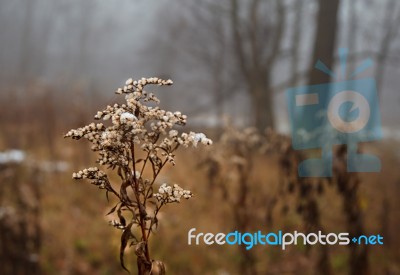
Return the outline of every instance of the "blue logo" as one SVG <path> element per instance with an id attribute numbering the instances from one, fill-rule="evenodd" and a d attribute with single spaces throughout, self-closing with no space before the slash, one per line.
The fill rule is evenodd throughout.
<path id="1" fill-rule="evenodd" d="M 358 143 L 378 140 L 382 138 L 380 112 L 376 84 L 373 78 L 354 79 L 373 64 L 372 59 L 366 59 L 347 79 L 346 62 L 348 53 L 346 49 L 339 49 L 341 79 L 320 61 L 316 63 L 315 67 L 325 73 L 330 75 L 335 82 L 299 87 L 291 88 L 286 91 L 291 127 L 292 145 L 295 150 L 318 149 L 322 150 L 321 158 L 310 158 L 300 163 L 298 170 L 300 177 L 332 177 L 332 149 L 334 145 L 347 144 L 347 172 L 379 172 L 381 168 L 380 160 L 376 156 L 368 154 L 361 154 L 357 152 Z"/>

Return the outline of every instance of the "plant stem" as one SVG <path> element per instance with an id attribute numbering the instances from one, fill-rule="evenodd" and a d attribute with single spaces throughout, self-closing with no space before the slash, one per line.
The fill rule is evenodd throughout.
<path id="1" fill-rule="evenodd" d="M 134 186 L 134 190 L 135 196 L 139 209 L 140 225 L 141 229 L 142 239 L 145 244 L 145 256 L 147 261 L 151 263 L 148 246 L 146 231 L 145 213 L 145 205 L 144 205 L 140 202 L 140 198 L 138 182 L 136 176 L 135 154 L 135 147 L 133 142 L 131 142 L 131 146 L 132 164 L 133 173 L 131 185 L 133 184 Z"/>

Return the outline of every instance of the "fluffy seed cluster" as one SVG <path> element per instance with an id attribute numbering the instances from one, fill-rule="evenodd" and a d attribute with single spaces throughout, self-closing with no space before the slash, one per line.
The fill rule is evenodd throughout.
<path id="1" fill-rule="evenodd" d="M 101 123 L 92 123 L 86 126 L 76 129 L 71 130 L 64 136 L 79 140 L 83 137 L 93 144 L 91 149 L 99 153 L 98 163 L 102 165 L 107 165 L 113 168 L 117 166 L 124 167 L 128 167 L 133 160 L 131 150 L 135 144 L 140 144 L 142 150 L 148 152 L 153 162 L 161 164 L 162 162 L 158 153 L 161 151 L 161 156 L 166 157 L 170 163 L 175 164 L 173 152 L 180 145 L 187 147 L 191 146 L 195 147 L 200 143 L 210 146 L 213 142 L 202 133 L 180 133 L 173 127 L 186 125 L 187 120 L 187 116 L 178 111 L 174 112 L 166 111 L 161 109 L 157 106 L 150 106 L 149 102 L 157 105 L 160 101 L 153 93 L 149 93 L 143 89 L 149 85 L 165 86 L 174 84 L 171 80 L 164 80 L 154 77 L 152 78 L 145 78 L 135 81 L 131 79 L 127 80 L 125 86 L 117 90 L 116 93 L 125 95 L 125 103 L 110 105 L 103 110 L 97 112 L 93 119 L 107 121 L 108 127 Z M 77 179 L 83 178 L 84 174 L 76 173 L 82 177 L 73 177 Z M 160 139 L 161 136 L 166 138 Z"/>
<path id="2" fill-rule="evenodd" d="M 160 186 L 158 193 L 153 194 L 153 195 L 157 200 L 163 204 L 176 202 L 180 202 L 181 198 L 188 199 L 192 197 L 194 195 L 190 192 L 192 191 L 182 189 L 179 185 L 175 184 L 173 186 L 169 186 L 165 183 Z"/>
<path id="3" fill-rule="evenodd" d="M 108 181 L 107 175 L 102 171 L 101 171 L 96 167 L 89 167 L 91 168 L 84 169 L 75 173 L 73 173 L 72 178 L 75 179 L 88 179 L 92 181 L 90 182 L 98 186 L 99 188 L 104 189 L 109 182 Z"/>

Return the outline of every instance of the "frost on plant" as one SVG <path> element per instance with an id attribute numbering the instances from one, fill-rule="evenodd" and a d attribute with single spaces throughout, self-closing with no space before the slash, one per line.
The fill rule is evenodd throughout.
<path id="1" fill-rule="evenodd" d="M 153 261 L 150 256 L 148 242 L 153 230 L 158 224 L 157 214 L 164 205 L 171 203 L 178 203 L 183 199 L 190 199 L 193 195 L 189 190 L 185 190 L 175 184 L 171 186 L 164 183 L 154 192 L 154 184 L 163 167 L 168 164 L 175 165 L 175 152 L 180 146 L 187 147 L 191 146 L 196 147 L 199 143 L 210 146 L 213 142 L 202 133 L 179 133 L 176 126 L 185 126 L 187 117 L 180 112 L 172 112 L 163 110 L 158 107 L 159 100 L 154 94 L 146 92 L 144 88 L 150 85 L 172 85 L 172 81 L 155 78 L 143 78 L 137 81 L 128 80 L 123 88 L 119 88 L 115 93 L 125 95 L 125 103 L 108 106 L 94 116 L 95 120 L 103 120 L 105 124 L 98 122 L 76 129 L 71 130 L 64 136 L 79 140 L 85 137 L 92 145 L 91 149 L 99 154 L 97 161 L 106 170 L 95 167 L 91 167 L 72 174 L 74 179 L 88 179 L 93 184 L 106 191 L 107 199 L 110 193 L 118 199 L 118 203 L 110 210 L 109 214 L 116 213 L 119 219 L 110 223 L 115 227 L 122 230 L 120 255 L 121 265 L 125 270 L 124 259 L 124 250 L 129 245 L 135 245 L 139 274 L 147 274 L 152 270 L 161 270 L 159 274 L 163 274 L 163 264 L 159 261 Z M 118 181 L 111 180 L 111 171 L 120 177 Z M 138 227 L 140 233 L 135 236 L 132 230 L 134 227 Z M 147 175 L 144 171 L 150 171 Z"/>

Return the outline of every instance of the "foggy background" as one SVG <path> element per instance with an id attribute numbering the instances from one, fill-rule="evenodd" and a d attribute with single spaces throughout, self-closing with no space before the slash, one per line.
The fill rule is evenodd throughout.
<path id="1" fill-rule="evenodd" d="M 155 76 L 168 77 L 175 81 L 174 90 L 160 95 L 164 103 L 193 115 L 192 121 L 214 125 L 219 119 L 215 101 L 220 100 L 218 106 L 242 123 L 252 123 L 251 104 L 245 85 L 241 80 L 243 72 L 231 69 L 236 65 L 228 2 L 224 1 L 136 1 L 132 0 L 114 1 L 76 1 L 17 0 L 0 2 L 0 73 L 2 102 L 9 101 L 11 94 L 21 102 L 31 99 L 28 95 L 34 96 L 30 87 L 36 85 L 46 86 L 56 102 L 62 97 L 63 104 L 77 100 L 75 95 L 78 91 L 86 96 L 84 102 L 95 102 L 96 98 L 109 97 L 116 87 L 129 77 Z M 377 77 L 380 95 L 383 124 L 392 130 L 398 128 L 397 118 L 399 114 L 400 95 L 397 91 L 400 54 L 398 33 L 399 19 L 399 3 L 395 1 L 341 1 L 337 13 L 336 47 L 349 48 L 351 58 L 349 67 L 354 69 L 364 58 L 372 57 L 376 65 L 361 76 Z M 259 24 L 267 29 L 256 34 L 260 37 L 258 47 L 269 49 L 275 40 L 280 39 L 274 62 L 268 69 L 273 92 L 276 126 L 283 130 L 287 129 L 287 114 L 283 91 L 295 84 L 307 83 L 307 73 L 316 61 L 311 59 L 314 46 L 318 6 L 315 1 L 284 1 L 282 14 L 283 20 L 282 34 L 278 38 L 275 30 L 278 20 L 273 3 L 261 4 L 258 17 Z M 245 10 L 251 5 L 243 4 L 243 27 L 250 31 L 250 15 Z M 222 99 L 217 99 L 216 93 L 221 93 Z M 249 49 L 245 52 L 250 56 L 253 50 Z M 295 82 L 289 81 L 298 76 Z"/>
<path id="2" fill-rule="evenodd" d="M 71 173 L 94 163 L 94 156 L 86 142 L 73 143 L 62 138 L 67 131 L 90 123 L 96 111 L 119 100 L 113 92 L 129 78 L 158 77 L 175 81 L 173 86 L 155 90 L 163 109 L 182 112 L 188 115 L 188 130 L 202 131 L 216 141 L 210 155 L 226 156 L 219 168 L 228 183 L 225 190 L 231 190 L 231 171 L 236 172 L 237 166 L 230 167 L 228 162 L 236 157 L 228 154 L 242 147 L 219 142 L 225 121 L 230 120 L 240 135 L 243 128 L 254 126 L 263 134 L 268 127 L 287 136 L 277 136 L 273 149 L 287 148 L 288 120 L 285 92 L 287 88 L 333 81 L 331 77 L 313 68 L 318 58 L 339 75 L 338 48 L 348 48 L 347 77 L 365 58 L 371 58 L 375 64 L 356 78 L 376 78 L 385 140 L 365 144 L 362 149 L 377 155 L 382 161 L 382 173 L 344 173 L 341 184 L 310 184 L 289 173 L 298 170 L 290 161 L 299 159 L 294 151 L 258 155 L 250 149 L 244 153 L 254 164 L 250 179 L 237 184 L 250 185 L 247 199 L 250 203 L 242 207 L 256 216 L 246 227 L 269 230 L 302 230 L 304 225 L 300 214 L 290 212 L 289 219 L 271 206 L 275 194 L 280 205 L 296 208 L 303 197 L 281 198 L 273 192 L 285 184 L 314 188 L 325 187 L 311 199 L 321 212 L 321 225 L 333 232 L 355 229 L 366 234 L 384 234 L 385 246 L 371 248 L 367 256 L 342 247 L 332 247 L 330 257 L 321 268 L 332 266 L 333 274 L 400 274 L 399 202 L 400 114 L 400 0 L 106 0 L 0 0 L 0 274 L 124 274 L 118 259 L 120 235 L 107 225 L 107 202 L 103 195 L 88 184 L 72 182 Z M 215 247 L 188 247 L 186 241 L 188 228 L 197 227 L 216 232 L 227 232 L 235 227 L 235 205 L 210 190 L 212 184 L 209 175 L 199 164 L 202 154 L 189 151 L 178 156 L 177 169 L 168 170 L 166 178 L 194 191 L 197 198 L 168 213 L 151 249 L 157 257 L 164 260 L 171 274 L 245 274 L 237 270 L 258 270 L 259 274 L 318 274 L 317 260 L 320 250 L 310 252 L 302 247 L 282 253 L 263 247 L 254 252 L 255 264 L 239 261 L 244 256 L 234 249 Z M 276 218 L 276 224 L 270 225 L 264 218 L 270 214 Z M 128 264 L 134 267 L 134 254 L 131 250 Z M 346 153 L 342 154 L 338 161 L 345 161 Z"/>

